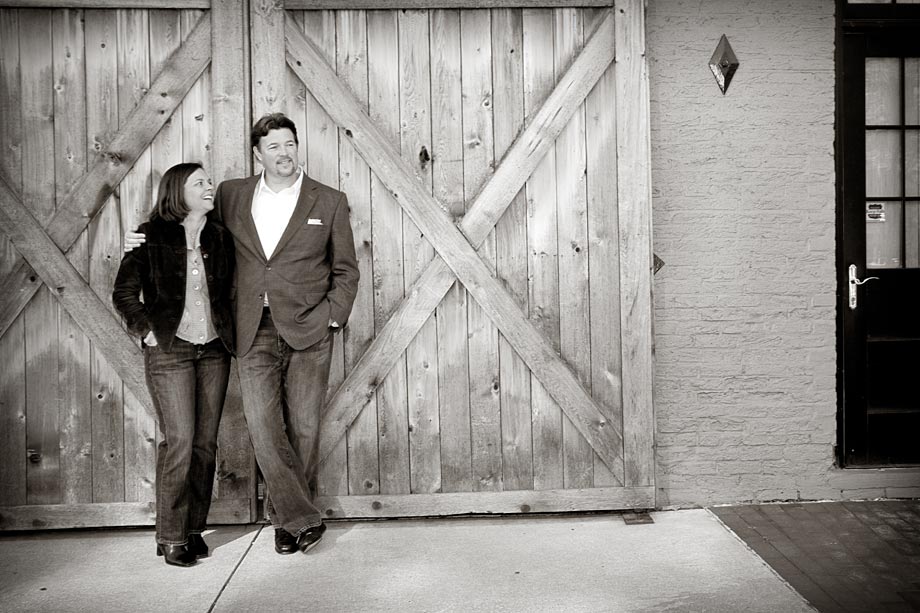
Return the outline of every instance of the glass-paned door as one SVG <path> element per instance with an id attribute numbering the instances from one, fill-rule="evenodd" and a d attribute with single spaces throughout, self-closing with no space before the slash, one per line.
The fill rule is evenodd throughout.
<path id="1" fill-rule="evenodd" d="M 841 115 L 843 199 L 841 282 L 842 339 L 842 460 L 849 465 L 894 465 L 920 463 L 920 266 L 920 44 L 908 29 L 896 28 L 891 31 L 852 32 L 844 35 L 844 82 Z"/>

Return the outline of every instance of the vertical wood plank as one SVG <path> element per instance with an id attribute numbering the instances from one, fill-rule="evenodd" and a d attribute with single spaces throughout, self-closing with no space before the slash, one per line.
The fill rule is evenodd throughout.
<path id="1" fill-rule="evenodd" d="M 494 164 L 492 102 L 492 79 L 491 18 L 489 9 L 461 11 L 461 46 L 464 158 L 464 199 L 468 204 L 492 175 Z M 471 433 L 473 484 L 475 491 L 498 490 L 502 489 L 500 389 L 498 354 L 498 330 L 476 301 L 468 300 Z M 477 250 L 494 275 L 495 267 L 495 235 L 493 230 Z"/>
<path id="2" fill-rule="evenodd" d="M 398 359 L 377 390 L 378 445 L 380 468 L 380 492 L 386 494 L 410 494 L 410 455 L 409 413 L 406 359 L 405 355 Z M 371 173 L 374 277 L 373 281 L 375 329 L 381 329 L 404 296 L 403 233 L 403 217 L 401 208 L 376 175 Z M 368 11 L 368 85 L 370 117 L 394 143 L 400 140 L 400 54 L 397 17 L 397 11 Z"/>
<path id="3" fill-rule="evenodd" d="M 0 9 L 0 112 L 4 118 L 14 118 L 21 117 L 21 83 L 19 45 L 19 12 L 15 9 Z M 21 185 L 22 126 L 20 121 L 0 121 L 0 171 L 7 183 L 19 192 Z M 0 278 L 4 278 L 12 271 L 19 255 L 6 236 L 0 233 Z"/>
<path id="4" fill-rule="evenodd" d="M 149 180 L 150 207 L 148 211 L 155 205 L 157 188 L 164 172 L 173 165 L 185 161 L 183 149 L 183 112 L 181 104 L 155 137 L 150 146 L 152 174 Z M 148 83 L 156 78 L 170 54 L 180 46 L 182 41 L 182 32 L 179 12 L 171 10 L 152 10 L 148 12 L 149 30 L 149 70 L 147 82 L 141 89 L 146 92 Z"/>
<path id="5" fill-rule="evenodd" d="M 645 51 L 645 0 L 624 0 L 617 10 L 616 29 L 617 159 L 620 254 L 620 284 L 621 298 L 623 426 L 625 476 L 624 486 L 651 485 L 654 481 L 654 459 L 653 446 L 655 425 L 652 398 L 653 375 L 652 371 L 651 248 L 651 208 L 648 75 Z"/>
<path id="6" fill-rule="evenodd" d="M 210 98 L 211 120 L 211 175 L 215 185 L 228 178 L 238 178 L 250 174 L 251 153 L 248 139 L 250 120 L 248 105 L 250 84 L 247 67 L 248 54 L 247 35 L 249 30 L 243 26 L 247 20 L 243 5 L 235 0 L 212 0 L 210 14 L 212 22 L 211 65 L 211 94 Z"/>
<path id="7" fill-rule="evenodd" d="M 116 376 L 96 347 L 91 347 L 91 393 L 93 425 L 93 502 L 115 502 L 124 500 L 124 438 L 122 388 Z M 88 141 L 93 157 L 100 155 L 110 141 L 119 124 L 118 83 L 119 62 L 118 39 L 118 17 L 115 11 L 88 11 L 85 15 L 85 35 L 87 66 L 87 127 Z M 116 191 L 87 229 L 88 247 L 90 260 L 89 283 L 100 297 L 110 294 L 116 268 L 121 256 L 121 229 L 118 192 Z"/>
<path id="8" fill-rule="evenodd" d="M 307 157 L 306 126 L 306 87 L 296 74 L 286 64 L 285 75 L 286 83 L 284 89 L 285 103 L 283 111 L 295 124 L 297 131 L 299 144 L 298 149 L 299 159 L 302 164 L 306 164 Z M 305 11 L 288 11 L 287 13 L 303 31 L 304 28 Z"/>
<path id="9" fill-rule="evenodd" d="M 59 405 L 58 306 L 47 287 L 42 287 L 25 311 L 26 412 L 27 453 L 30 457 L 27 469 L 27 504 L 51 504 L 63 502 L 60 469 L 59 428 Z M 52 37 L 51 10 L 21 10 L 20 15 L 20 29 L 29 35 L 20 37 L 20 51 L 23 135 L 27 135 L 22 144 L 22 197 L 24 203 L 40 223 L 47 223 L 54 211 L 54 193 L 53 170 L 55 165 L 54 152 Z"/>
<path id="10" fill-rule="evenodd" d="M 559 350 L 559 321 L 556 216 L 556 150 L 551 149 L 528 181 L 526 187 L 528 211 L 529 287 L 530 318 L 544 335 Z M 563 466 L 562 411 L 535 376 L 532 380 L 532 416 L 535 489 L 558 489 L 563 487 Z M 551 10 L 528 10 L 524 10 L 524 102 L 526 116 L 530 115 L 538 109 L 553 87 L 553 15 Z"/>
<path id="11" fill-rule="evenodd" d="M 26 400 L 24 315 L 20 315 L 0 339 L 0 498 L 5 506 L 18 506 L 27 504 L 27 465 Z"/>
<path id="12" fill-rule="evenodd" d="M 580 106 L 556 140 L 557 208 L 557 227 L 559 281 L 560 346 L 563 358 L 568 362 L 584 387 L 590 389 L 590 351 L 587 218 L 586 183 L 585 121 L 583 105 Z M 593 453 L 590 446 L 568 417 L 563 416 L 564 484 L 566 488 L 588 488 L 593 484 Z M 555 31 L 554 66 L 556 81 L 563 75 L 584 45 L 584 24 L 581 10 L 564 8 L 554 10 Z"/>
<path id="13" fill-rule="evenodd" d="M 473 490 L 471 450 L 469 358 L 467 336 L 467 293 L 462 284 L 456 280 L 436 310 L 440 406 L 442 492 L 467 492 Z M 432 124 L 435 128 L 432 134 L 431 149 L 432 184 L 435 196 L 455 221 L 461 219 L 465 211 L 463 192 L 463 127 L 461 77 L 460 12 L 455 10 L 433 10 L 430 15 L 430 39 L 432 72 L 435 77 L 432 83 Z"/>
<path id="14" fill-rule="evenodd" d="M 341 137 L 339 151 L 341 189 L 347 194 L 351 210 L 351 219 L 360 274 L 365 281 L 360 284 L 349 322 L 345 330 L 344 349 L 346 372 L 350 371 L 369 346 L 374 334 L 372 283 L 366 281 L 374 278 L 373 260 L 372 218 L 370 196 L 370 169 L 349 140 Z M 377 399 L 372 399 L 352 425 L 347 436 L 349 480 L 350 494 L 379 494 Z M 364 11 L 341 11 L 336 14 L 337 44 L 337 73 L 355 95 L 358 101 L 366 107 L 368 100 L 366 15 Z"/>
<path id="15" fill-rule="evenodd" d="M 503 490 L 524 490 L 533 488 L 533 451 L 531 427 L 531 376 L 528 368 L 504 337 L 500 334 L 499 347 Z M 497 9 L 492 11 L 493 81 L 494 103 L 494 143 L 496 159 L 501 159 L 522 129 L 524 121 L 523 45 L 523 30 L 522 11 L 514 9 Z M 528 312 L 527 206 L 524 190 L 520 190 L 496 225 L 496 271 L 523 312 Z"/>
<path id="16" fill-rule="evenodd" d="M 174 11 L 119 10 L 118 15 L 119 125 L 123 126 L 128 116 L 149 88 L 151 73 L 156 74 L 168 55 L 180 42 L 178 14 Z M 181 160 L 181 121 L 174 115 L 164 126 L 119 185 L 121 220 L 121 230 L 97 243 L 98 248 L 103 242 L 112 250 L 105 252 L 113 266 L 106 268 L 107 284 L 98 287 L 103 296 L 110 296 L 120 256 L 119 244 L 122 232 L 136 227 L 149 215 L 159 178 L 168 166 Z M 124 499 L 131 502 L 153 500 L 156 462 L 156 424 L 132 394 L 123 389 L 121 396 L 124 405 Z"/>
<path id="17" fill-rule="evenodd" d="M 60 444 L 63 503 L 84 503 L 92 501 L 92 421 L 90 395 L 90 342 L 82 330 L 63 308 L 59 308 L 60 412 Z M 53 40 L 55 131 L 55 183 L 56 199 L 59 203 L 87 169 L 86 117 L 85 46 L 82 11 L 62 10 L 53 12 Z M 68 259 L 84 276 L 88 276 L 88 251 L 83 237 L 68 254 Z"/>
<path id="18" fill-rule="evenodd" d="M 338 140 L 338 131 L 334 123 L 314 97 L 307 90 L 305 103 L 306 121 L 306 141 L 307 147 L 305 160 L 309 175 L 316 180 L 333 187 L 339 187 Z M 318 490 L 321 495 L 348 495 L 347 447 L 344 437 L 337 444 L 334 450 L 319 467 Z M 304 29 L 306 37 L 321 50 L 328 64 L 335 65 L 336 52 L 335 45 L 335 13 L 331 11 L 307 11 L 304 15 Z M 330 394 L 344 381 L 345 371 L 343 335 L 338 333 L 334 338 L 333 355 L 329 381 Z"/>
<path id="19" fill-rule="evenodd" d="M 182 162 L 198 162 L 203 165 L 216 185 L 218 180 L 214 175 L 215 171 L 211 162 L 211 127 L 212 115 L 210 107 L 211 91 L 211 70 L 207 70 L 191 88 L 174 115 L 174 122 L 180 122 L 182 138 Z M 208 18 L 203 11 L 193 10 L 179 10 L 181 37 L 185 40 L 202 17 Z M 217 31 L 218 36 L 225 36 L 225 32 L 217 30 L 212 22 L 212 38 Z"/>
<path id="20" fill-rule="evenodd" d="M 433 318 L 429 318 L 406 349 L 408 390 L 411 487 L 413 493 L 433 493 L 441 490 L 441 464 L 438 376 L 437 325 Z M 431 149 L 431 106 L 429 28 L 427 11 L 399 11 L 399 112 L 401 119 L 398 137 L 403 159 L 409 163 L 427 189 L 431 189 L 431 165 L 424 159 L 423 148 L 426 153 Z M 403 234 L 404 242 L 403 249 L 405 288 L 410 288 L 427 266 L 434 254 L 433 248 L 408 216 L 404 216 Z"/>
<path id="21" fill-rule="evenodd" d="M 284 111 L 287 103 L 285 89 L 287 82 L 284 42 L 284 12 L 282 0 L 251 0 L 250 5 L 250 23 L 249 36 L 251 52 L 252 92 L 252 114 L 253 122 L 266 113 Z"/>
<path id="22" fill-rule="evenodd" d="M 24 316 L 20 315 L 0 339 L 0 499 L 7 505 L 24 505 L 27 501 L 26 403 Z M 21 193 L 22 181 L 22 125 L 16 118 L 22 117 L 21 100 L 21 79 L 19 45 L 19 10 L 3 8 L 0 12 L 0 111 L 6 120 L 0 122 L 0 142 L 3 148 L 0 154 L 0 171 L 9 185 Z M 7 263 L 12 262 L 16 252 L 6 237 L 0 238 L 0 269 L 7 273 Z"/>
<path id="23" fill-rule="evenodd" d="M 610 423 L 622 424 L 621 384 L 619 254 L 617 195 L 616 134 L 616 92 L 615 69 L 611 64 L 586 99 L 588 185 L 587 194 L 589 245 L 588 252 L 590 276 L 591 384 L 592 393 Z M 622 482 L 622 475 L 614 476 L 609 469 L 595 454 L 594 469 L 594 486 L 612 486 Z M 592 32 L 607 14 L 608 10 L 596 10 L 588 21 L 585 32 Z"/>
<path id="24" fill-rule="evenodd" d="M 199 121 L 197 111 L 190 111 L 188 106 L 183 107 L 183 117 L 188 127 L 191 118 L 205 130 L 210 130 L 212 144 L 209 152 L 211 161 L 210 174 L 215 185 L 226 179 L 246 176 L 249 172 L 251 155 L 248 139 L 250 121 L 248 105 L 249 89 L 247 62 L 248 43 L 245 8 L 246 4 L 231 0 L 212 0 L 210 15 L 211 21 L 211 68 L 193 88 L 189 95 L 193 95 L 197 88 L 210 86 L 211 94 L 203 100 L 202 109 L 206 116 Z M 250 498 L 250 520 L 256 520 L 258 506 L 256 466 L 243 413 L 237 364 L 234 359 L 218 436 L 216 495 L 220 498 Z M 186 127 L 185 142 L 187 156 L 193 147 Z M 184 104 L 195 106 L 194 98 L 187 98 Z"/>

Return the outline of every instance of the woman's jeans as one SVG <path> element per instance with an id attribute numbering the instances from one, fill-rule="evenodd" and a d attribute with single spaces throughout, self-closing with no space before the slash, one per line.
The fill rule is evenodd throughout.
<path id="1" fill-rule="evenodd" d="M 227 388 L 230 366 L 230 356 L 219 339 L 198 346 L 176 337 L 169 352 L 164 351 L 158 346 L 146 346 L 145 351 L 146 379 L 156 412 L 163 439 L 158 445 L 156 472 L 156 539 L 159 544 L 185 544 L 189 533 L 201 533 L 205 528 L 211 499 L 215 468 L 218 429 Z"/>

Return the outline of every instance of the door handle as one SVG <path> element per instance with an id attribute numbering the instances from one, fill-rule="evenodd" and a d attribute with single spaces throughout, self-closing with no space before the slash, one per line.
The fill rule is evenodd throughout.
<path id="1" fill-rule="evenodd" d="M 857 287 L 866 283 L 869 281 L 880 279 L 874 276 L 860 280 L 857 276 L 857 269 L 855 264 L 850 264 L 848 276 L 849 284 L 849 308 L 854 311 L 857 307 Z"/>

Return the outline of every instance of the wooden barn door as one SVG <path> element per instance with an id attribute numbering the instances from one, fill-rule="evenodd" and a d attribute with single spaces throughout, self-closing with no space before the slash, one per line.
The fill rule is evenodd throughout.
<path id="1" fill-rule="evenodd" d="M 251 3 L 252 116 L 282 110 L 298 123 L 302 158 L 311 176 L 348 193 L 362 278 L 351 321 L 338 341 L 322 442 L 321 501 L 328 517 L 408 516 L 654 507 L 648 87 L 644 56 L 644 3 L 640 0 L 618 1 L 616 9 L 553 7 L 476 9 L 354 10 L 355 2 L 285 1 L 285 10 L 268 2 Z"/>
<path id="2" fill-rule="evenodd" d="M 0 289 L 0 529 L 149 524 L 153 521 L 155 450 L 159 435 L 144 380 L 143 360 L 137 342 L 126 334 L 109 298 L 120 259 L 123 231 L 136 227 L 149 211 L 161 173 L 179 161 L 201 161 L 216 180 L 247 173 L 243 10 L 237 1 L 175 2 L 174 8 L 117 10 L 118 3 L 101 0 L 85 10 L 49 8 L 0 8 Z M 255 502 L 254 465 L 237 395 L 228 401 L 220 434 L 219 467 L 211 522 L 251 522 Z"/>

